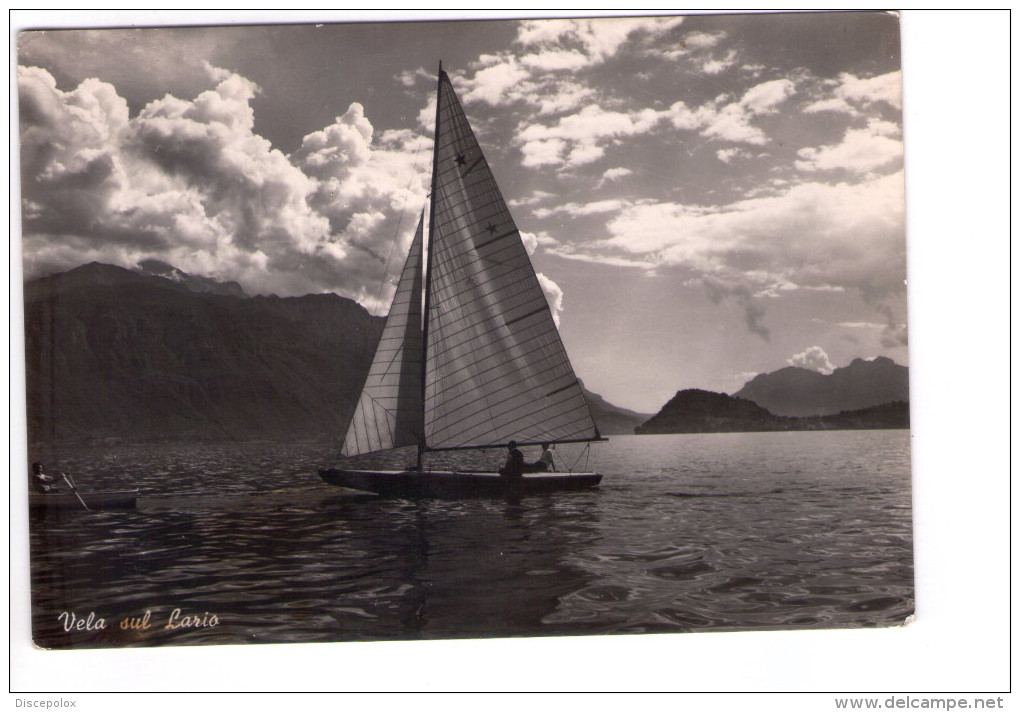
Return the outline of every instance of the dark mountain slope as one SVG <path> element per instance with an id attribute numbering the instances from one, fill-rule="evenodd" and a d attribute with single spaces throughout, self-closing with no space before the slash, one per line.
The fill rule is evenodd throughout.
<path id="1" fill-rule="evenodd" d="M 32 442 L 124 440 L 131 443 L 166 440 L 341 439 L 366 375 L 384 322 L 353 301 L 332 294 L 310 295 L 296 298 L 246 297 L 238 285 L 191 276 L 163 263 L 147 263 L 142 273 L 93 262 L 68 272 L 35 280 L 25 285 L 27 384 L 29 435 Z M 584 393 L 603 434 L 631 433 L 647 416 L 615 407 L 596 394 Z"/>
<path id="2" fill-rule="evenodd" d="M 185 284 L 94 263 L 26 285 L 26 369 L 30 441 L 57 441 L 113 437 L 133 441 L 192 439 L 327 438 L 339 435 L 355 403 L 383 322 L 354 302 L 334 295 L 316 295 L 286 299 L 267 297 L 247 298 L 191 291 Z"/>

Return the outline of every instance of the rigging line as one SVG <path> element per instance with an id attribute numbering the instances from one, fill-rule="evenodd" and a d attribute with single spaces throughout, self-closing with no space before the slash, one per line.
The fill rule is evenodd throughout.
<path id="1" fill-rule="evenodd" d="M 418 145 L 415 152 L 414 165 L 412 172 L 404 191 L 403 199 L 393 240 L 390 247 L 390 251 L 385 262 L 383 275 L 381 279 L 376 299 L 377 303 L 381 300 L 382 291 L 386 281 L 386 276 L 388 272 L 388 267 L 393 255 L 401 226 L 409 191 L 412 183 L 418 171 L 418 159 L 425 133 L 426 126 L 423 124 L 420 131 Z M 427 109 L 432 107 L 432 100 L 430 99 Z"/>
<path id="2" fill-rule="evenodd" d="M 387 414 L 393 416 L 398 425 L 401 425 L 406 430 L 410 431 L 407 427 L 402 425 L 400 419 L 399 416 L 399 407 L 395 409 L 383 405 L 382 400 L 375 397 L 366 391 L 362 394 L 369 399 L 376 406 Z M 373 411 L 373 419 L 377 419 L 377 414 Z M 392 395 L 389 399 L 395 398 Z"/>
<path id="3" fill-rule="evenodd" d="M 577 472 L 576 467 L 581 458 L 581 457 L 585 457 L 585 471 L 588 471 L 588 460 L 587 456 L 590 451 L 591 447 L 590 441 L 573 462 L 570 467 L 570 472 Z"/>

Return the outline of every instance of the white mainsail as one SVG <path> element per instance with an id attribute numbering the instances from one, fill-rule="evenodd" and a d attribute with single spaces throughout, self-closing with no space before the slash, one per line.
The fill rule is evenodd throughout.
<path id="1" fill-rule="evenodd" d="M 424 416 L 425 442 L 429 450 L 498 446 L 511 440 L 526 443 L 596 440 L 600 437 L 559 336 L 548 305 L 520 235 L 445 72 L 440 69 L 433 179 L 433 207 L 430 217 L 429 269 L 426 302 L 426 362 Z"/>
<path id="2" fill-rule="evenodd" d="M 422 332 L 421 315 L 423 235 L 423 215 L 419 221 L 372 364 L 341 449 L 343 455 L 348 456 L 411 445 L 419 445 L 422 437 Z"/>

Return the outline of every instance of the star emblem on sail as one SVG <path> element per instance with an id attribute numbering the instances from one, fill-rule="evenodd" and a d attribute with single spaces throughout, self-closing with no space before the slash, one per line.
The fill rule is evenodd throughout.
<path id="1" fill-rule="evenodd" d="M 420 310 L 422 247 L 422 225 L 420 221 L 364 390 L 341 450 L 345 456 L 417 443 L 423 451 L 499 447 L 514 439 L 520 444 L 593 441 L 601 438 L 590 412 L 517 227 L 445 72 L 440 71 L 434 150 L 424 315 Z M 465 155 L 473 158 L 466 171 L 461 167 Z"/>

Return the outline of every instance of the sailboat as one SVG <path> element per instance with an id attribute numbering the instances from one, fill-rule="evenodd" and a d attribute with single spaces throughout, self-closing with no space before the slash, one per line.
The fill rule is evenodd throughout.
<path id="1" fill-rule="evenodd" d="M 426 259 L 423 209 L 371 367 L 339 452 L 347 457 L 417 446 L 417 462 L 403 470 L 330 468 L 318 472 L 326 482 L 392 497 L 435 498 L 531 494 L 588 489 L 599 485 L 603 475 L 592 472 L 546 472 L 509 476 L 473 470 L 434 470 L 424 465 L 423 456 L 429 452 L 496 449 L 544 444 L 582 443 L 602 440 L 556 327 L 548 303 L 517 228 L 442 64 L 439 69 Z"/>

